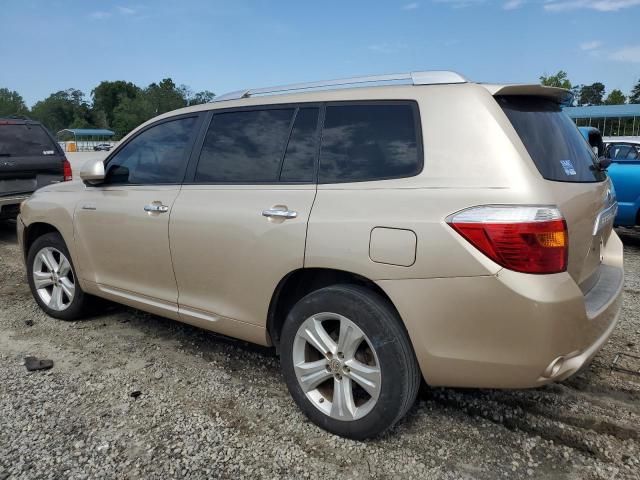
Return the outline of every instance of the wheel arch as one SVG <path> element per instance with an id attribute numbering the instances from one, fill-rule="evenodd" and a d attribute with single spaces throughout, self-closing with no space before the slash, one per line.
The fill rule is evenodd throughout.
<path id="1" fill-rule="evenodd" d="M 37 238 L 49 233 L 58 233 L 63 239 L 69 248 L 68 243 L 60 229 L 49 223 L 45 222 L 34 222 L 25 227 L 23 235 L 23 255 L 26 260 L 30 248 Z"/>
<path id="2" fill-rule="evenodd" d="M 330 268 L 300 268 L 289 273 L 282 278 L 275 289 L 270 302 L 267 319 L 267 331 L 274 346 L 279 349 L 281 331 L 288 313 L 298 300 L 312 292 L 331 285 L 340 284 L 347 284 L 360 285 L 383 297 L 400 316 L 398 311 L 393 302 L 383 289 L 371 280 L 361 275 L 352 272 Z M 402 323 L 402 327 L 406 330 L 406 326 Z"/>

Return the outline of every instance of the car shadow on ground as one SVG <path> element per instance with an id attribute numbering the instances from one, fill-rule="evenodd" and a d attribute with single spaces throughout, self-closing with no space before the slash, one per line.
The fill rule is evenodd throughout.
<path id="1" fill-rule="evenodd" d="M 616 231 L 625 246 L 640 248 L 640 228 L 622 228 L 618 227 Z"/>
<path id="2" fill-rule="evenodd" d="M 12 219 L 8 221 L 0 221 L 0 242 L 7 243 L 17 243 L 16 224 Z"/>

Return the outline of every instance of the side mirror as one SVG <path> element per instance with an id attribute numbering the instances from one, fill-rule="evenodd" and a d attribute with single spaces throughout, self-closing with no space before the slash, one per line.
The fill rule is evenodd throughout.
<path id="1" fill-rule="evenodd" d="M 606 170 L 610 165 L 612 163 L 612 159 L 607 157 L 601 156 L 598 160 L 598 168 L 602 171 Z"/>
<path id="2" fill-rule="evenodd" d="M 91 159 L 84 163 L 80 171 L 79 175 L 81 179 L 85 184 L 92 185 L 97 185 L 103 182 L 105 177 L 105 173 L 104 164 L 103 160 L 95 160 Z"/>

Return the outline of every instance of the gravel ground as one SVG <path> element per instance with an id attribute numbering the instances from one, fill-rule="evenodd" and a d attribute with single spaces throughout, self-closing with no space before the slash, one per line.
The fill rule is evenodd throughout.
<path id="1" fill-rule="evenodd" d="M 195 328 L 122 307 L 111 306 L 100 315 L 81 322 L 66 323 L 49 318 L 37 308 L 28 289 L 12 226 L 0 226 L 0 480 L 50 478 L 164 479 L 169 478 L 373 478 L 566 478 L 571 479 L 640 478 L 640 378 L 610 371 L 609 366 L 616 352 L 640 353 L 640 231 L 621 231 L 625 246 L 627 276 L 623 317 L 612 337 L 589 368 L 565 382 L 534 390 L 516 391 L 425 389 L 408 417 L 382 438 L 366 442 L 347 441 L 318 429 L 304 418 L 288 395 L 274 351 L 225 338 Z M 53 370 L 29 373 L 22 363 L 27 355 L 55 360 Z"/>

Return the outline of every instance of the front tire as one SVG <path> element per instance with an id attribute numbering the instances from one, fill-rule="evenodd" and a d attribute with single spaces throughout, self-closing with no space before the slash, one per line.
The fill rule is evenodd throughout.
<path id="1" fill-rule="evenodd" d="M 281 361 L 283 372 L 289 391 L 300 408 L 310 420 L 325 430 L 344 437 L 359 440 L 379 435 L 400 420 L 414 403 L 420 384 L 421 377 L 410 341 L 398 315 L 388 301 L 368 289 L 352 285 L 335 285 L 312 292 L 300 300 L 293 308 L 286 319 L 281 338 Z"/>
<path id="2" fill-rule="evenodd" d="M 76 320 L 88 314 L 92 298 L 82 290 L 77 279 L 76 272 L 66 245 L 60 234 L 52 232 L 44 235 L 36 239 L 29 249 L 27 257 L 27 276 L 32 295 L 40 307 L 47 315 L 64 320 Z"/>

